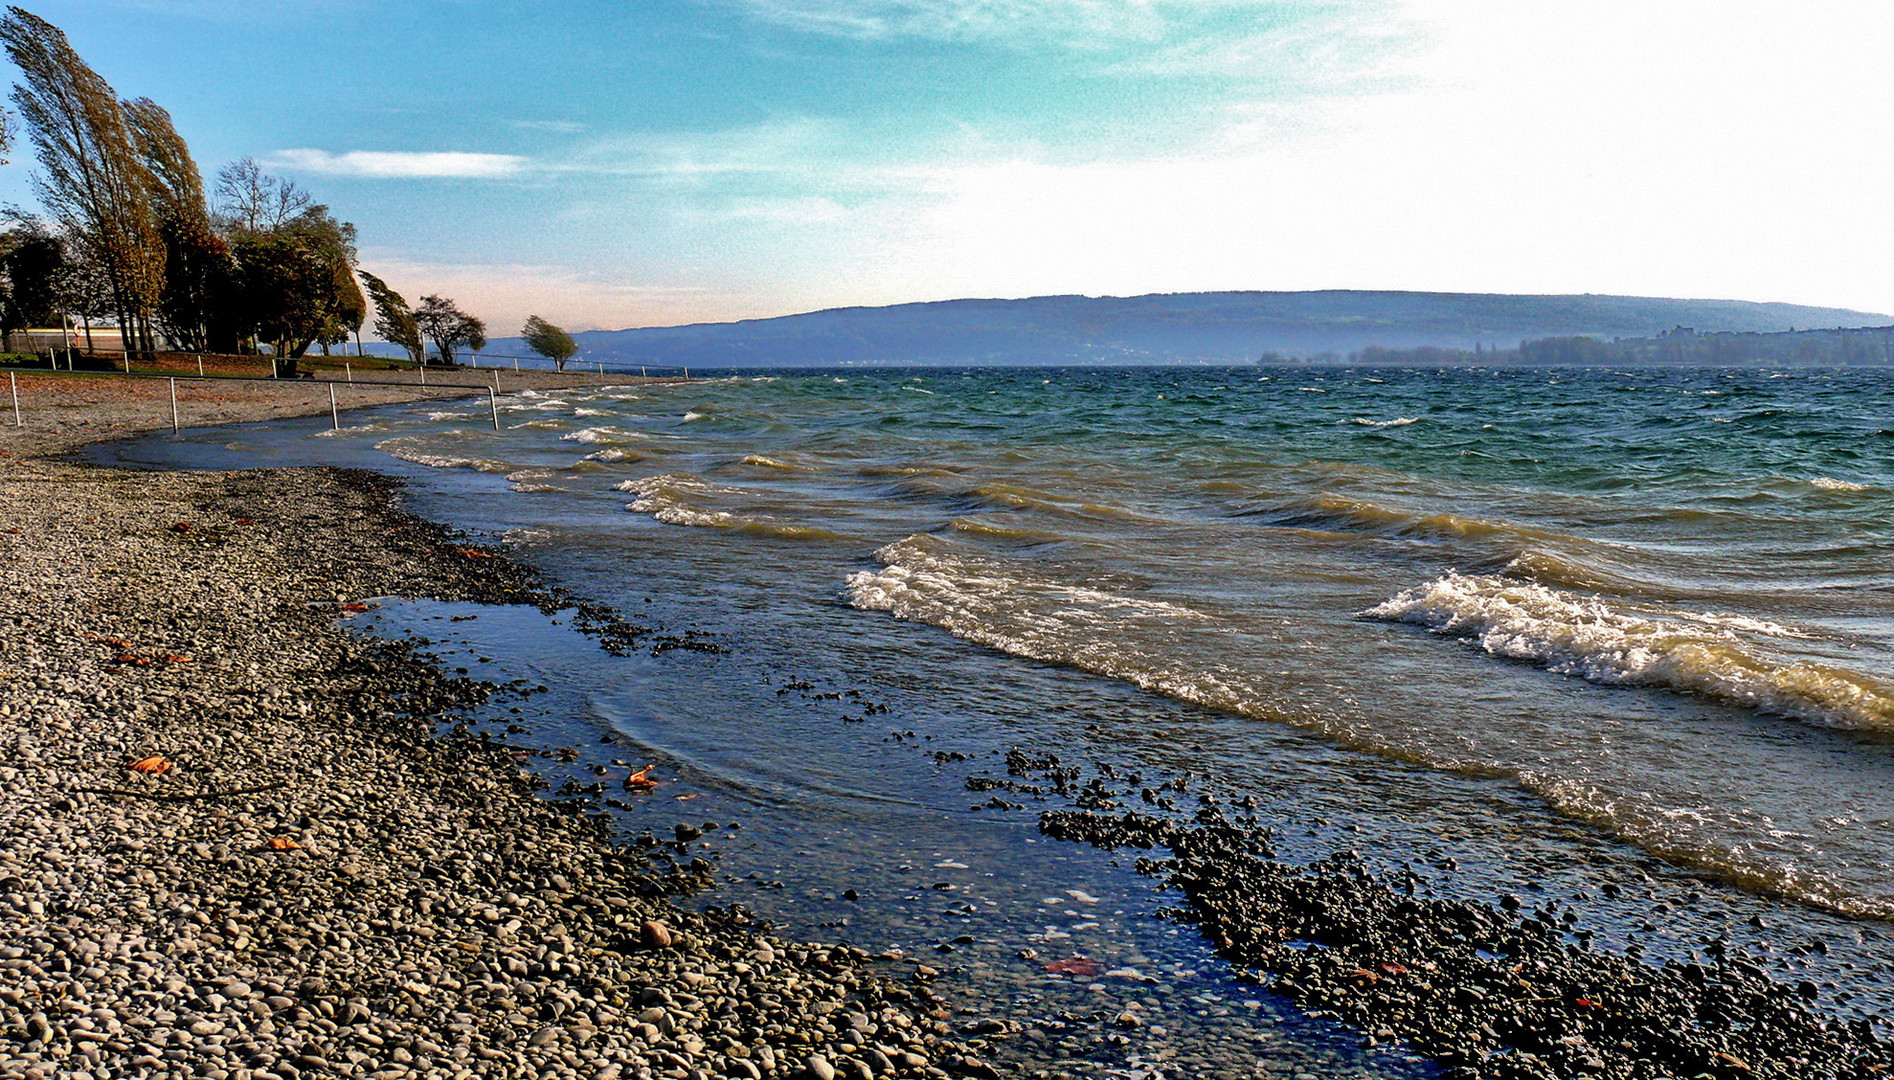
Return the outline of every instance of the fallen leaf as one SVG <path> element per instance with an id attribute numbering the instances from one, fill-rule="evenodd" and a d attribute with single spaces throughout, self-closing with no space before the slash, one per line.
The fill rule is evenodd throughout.
<path id="1" fill-rule="evenodd" d="M 302 845 L 292 838 L 279 836 L 270 838 L 269 845 L 272 850 L 282 851 L 302 850 Z"/>
<path id="2" fill-rule="evenodd" d="M 185 663 L 189 663 L 193 661 L 193 657 L 186 655 L 165 655 L 165 661 L 172 664 Z"/>
<path id="3" fill-rule="evenodd" d="M 491 553 L 479 551 L 474 549 L 458 549 L 457 553 L 466 558 L 493 559 L 499 558 L 499 556 Z"/>
<path id="4" fill-rule="evenodd" d="M 673 796 L 674 800 L 681 801 L 687 801 L 701 797 L 701 793 L 684 793 Z"/>
<path id="5" fill-rule="evenodd" d="M 178 522 L 171 527 L 171 531 L 179 533 L 186 533 L 193 530 L 193 526 L 187 522 Z"/>
<path id="6" fill-rule="evenodd" d="M 128 653 L 121 653 L 114 659 L 114 663 L 140 667 L 147 667 L 151 665 L 151 660 Z"/>
<path id="7" fill-rule="evenodd" d="M 341 605 L 340 610 L 347 612 L 365 612 L 370 610 L 370 606 L 362 603 L 349 603 Z"/>
<path id="8" fill-rule="evenodd" d="M 160 755 L 154 755 L 136 761 L 127 766 L 132 771 L 136 773 L 155 776 L 162 775 L 170 771 L 174 766 L 169 760 Z"/>
<path id="9" fill-rule="evenodd" d="M 649 773 L 654 769 L 655 765 L 647 765 L 627 776 L 623 786 L 627 790 L 642 790 L 647 791 L 657 787 L 660 781 L 649 777 Z"/>

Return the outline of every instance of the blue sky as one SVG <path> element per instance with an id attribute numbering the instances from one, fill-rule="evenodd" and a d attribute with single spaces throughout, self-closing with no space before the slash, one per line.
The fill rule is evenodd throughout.
<path id="1" fill-rule="evenodd" d="M 1877 1 L 1649 0 L 1551 4 L 1466 0 L 714 0 L 513 3 L 496 0 L 41 0 L 28 8 L 59 25 L 122 96 L 150 96 L 170 109 L 206 172 L 245 154 L 298 181 L 360 228 L 364 263 L 410 294 L 445 290 L 507 330 L 532 311 L 579 329 L 772 315 L 827 306 L 978 296 L 1333 287 L 1730 296 L 1894 310 L 1882 110 L 1894 84 L 1878 50 L 1894 30 L 1894 7 Z M 0 170 L 0 198 L 30 202 L 29 155 Z"/>

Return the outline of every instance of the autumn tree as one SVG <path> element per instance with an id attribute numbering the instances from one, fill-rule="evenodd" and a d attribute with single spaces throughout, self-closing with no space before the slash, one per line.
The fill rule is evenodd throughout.
<path id="1" fill-rule="evenodd" d="M 522 336 L 527 346 L 540 355 L 552 360 L 558 370 L 563 371 L 566 364 L 578 350 L 577 342 L 564 330 L 534 314 L 529 317 L 522 330 Z"/>
<path id="2" fill-rule="evenodd" d="M 40 166 L 33 182 L 41 202 L 55 220 L 86 249 L 85 256 L 105 275 L 126 348 L 149 352 L 156 347 L 150 321 L 164 281 L 164 251 L 150 197 L 155 182 L 135 151 L 130 127 L 113 89 L 79 57 L 59 28 L 15 6 L 0 18 L 0 42 L 23 76 L 10 96 L 25 123 Z"/>
<path id="3" fill-rule="evenodd" d="M 411 308 L 405 298 L 377 276 L 366 271 L 360 271 L 359 276 L 375 308 L 374 332 L 384 340 L 402 346 L 416 365 L 421 366 L 425 360 L 425 345 L 419 325 Z"/>
<path id="4" fill-rule="evenodd" d="M 226 243 L 214 232 L 201 175 L 184 140 L 178 135 L 168 112 L 146 97 L 122 103 L 134 147 L 151 179 L 151 199 L 165 256 L 163 284 L 155 313 L 160 328 L 175 347 L 191 351 L 233 351 L 237 345 L 239 315 L 232 309 L 238 294 L 238 269 Z"/>
<path id="5" fill-rule="evenodd" d="M 477 318 L 461 310 L 449 299 L 436 295 L 422 296 L 421 306 L 415 310 L 414 316 L 423 335 L 435 345 L 441 364 L 448 366 L 454 366 L 456 352 L 463 347 L 474 352 L 484 348 L 487 342 L 485 324 Z"/>

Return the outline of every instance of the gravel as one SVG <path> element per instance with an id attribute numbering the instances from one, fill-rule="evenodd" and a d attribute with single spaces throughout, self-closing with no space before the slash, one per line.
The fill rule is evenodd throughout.
<path id="1" fill-rule="evenodd" d="M 951 1033 L 944 1004 L 922 977 L 896 983 L 847 946 L 781 941 L 733 919 L 686 911 L 662 899 L 678 887 L 637 852 L 614 845 L 600 820 L 534 796 L 536 781 L 506 747 L 455 722 L 461 711 L 497 696 L 532 692 L 450 677 L 410 646 L 349 634 L 346 616 L 379 595 L 564 605 L 508 559 L 400 510 L 396 483 L 373 474 L 320 468 L 228 473 L 135 473 L 12 456 L 0 462 L 0 1069 L 4 1077 L 524 1077 L 649 1078 L 996 1075 Z M 602 645 L 639 631 L 594 609 Z"/>

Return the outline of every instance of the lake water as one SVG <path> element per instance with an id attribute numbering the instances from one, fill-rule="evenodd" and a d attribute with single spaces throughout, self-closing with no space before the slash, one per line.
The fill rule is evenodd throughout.
<path id="1" fill-rule="evenodd" d="M 1427 1071 L 1237 981 L 1186 929 L 1150 917 L 1167 899 L 1112 858 L 1036 837 L 1031 812 L 987 804 L 966 779 L 1002 775 L 1008 745 L 1206 787 L 1283 823 L 1291 857 L 1357 846 L 1383 864 L 1430 868 L 1434 889 L 1488 897 L 1518 888 L 1574 897 L 1604 946 L 1682 957 L 1719 933 L 1772 952 L 1782 972 L 1833 982 L 1838 1011 L 1888 1008 L 1884 922 L 1894 908 L 1894 384 L 1881 371 L 1244 369 L 784 373 L 644 387 L 501 396 L 498 433 L 484 405 L 425 405 L 354 414 L 340 433 L 315 420 L 202 431 L 113 447 L 122 460 L 224 466 L 314 462 L 366 465 L 411 476 L 415 510 L 499 537 L 566 586 L 666 628 L 703 631 L 730 651 L 613 658 L 538 612 L 390 603 L 364 625 L 432 637 L 450 665 L 552 685 L 518 720 L 584 750 L 561 774 L 583 783 L 650 762 L 667 783 L 623 812 L 627 833 L 704 821 L 732 879 L 704 902 L 741 903 L 797 931 L 928 957 L 948 987 L 1022 1019 L 1067 1014 L 1076 1047 L 1028 1040 L 1011 1050 L 1027 1062 L 1081 1053 L 1127 1076 Z M 1126 1004 L 1170 1018 L 1100 1045 L 1083 1014 Z"/>

